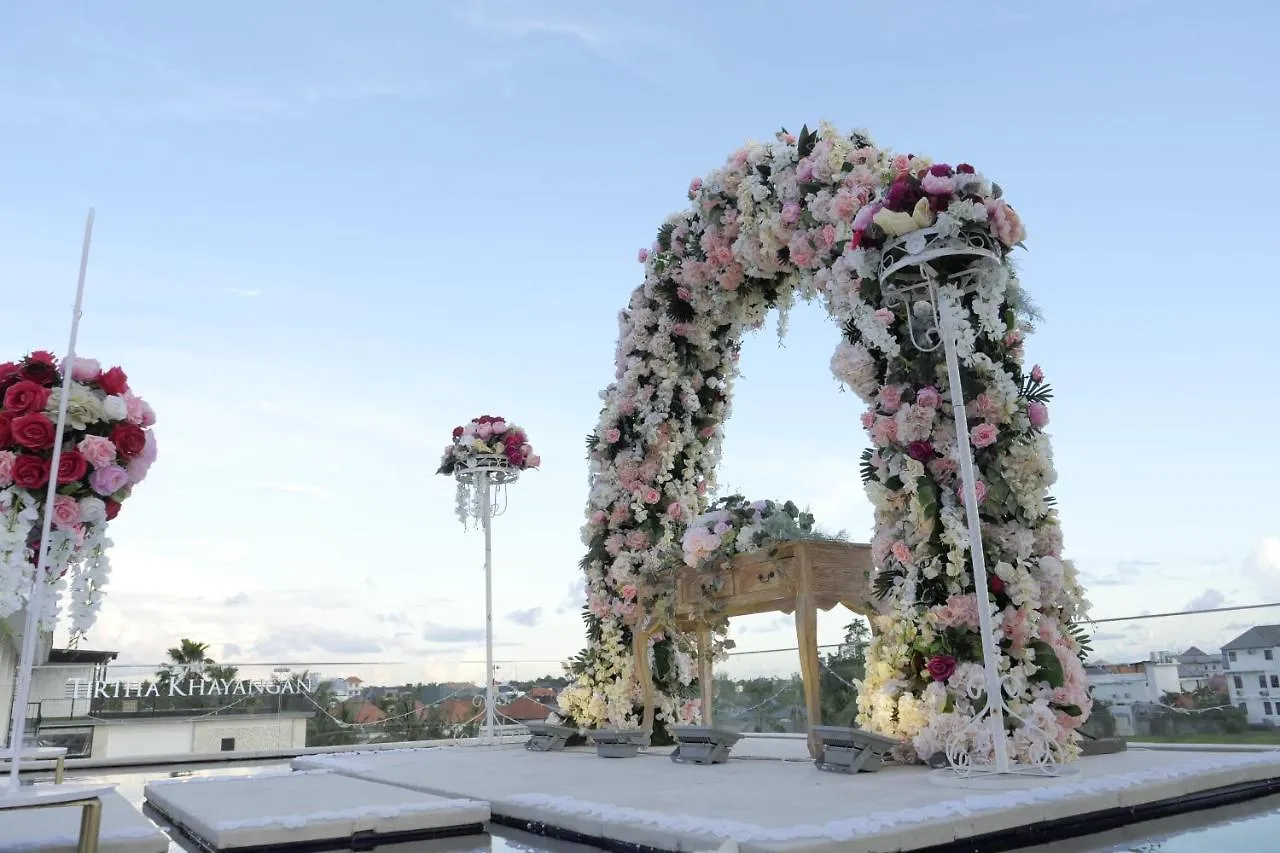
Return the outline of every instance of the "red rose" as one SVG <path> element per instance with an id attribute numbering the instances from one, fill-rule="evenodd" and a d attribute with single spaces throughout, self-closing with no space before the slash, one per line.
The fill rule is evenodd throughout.
<path id="1" fill-rule="evenodd" d="M 117 425 L 113 430 L 110 436 L 111 441 L 116 445 L 117 453 L 124 458 L 132 458 L 141 454 L 145 446 L 145 434 L 141 427 L 131 423 L 124 422 Z"/>
<path id="2" fill-rule="evenodd" d="M 37 362 L 47 364 L 52 366 L 56 364 L 56 358 L 52 352 L 40 350 L 31 352 L 27 358 L 27 362 Z"/>
<path id="3" fill-rule="evenodd" d="M 100 374 L 96 381 L 98 385 L 106 394 L 116 396 L 124 394 L 128 389 L 128 378 L 124 371 L 117 365 Z"/>
<path id="4" fill-rule="evenodd" d="M 56 425 L 42 413 L 31 413 L 18 416 L 11 421 L 10 426 L 13 443 L 25 448 L 33 450 L 43 450 L 52 447 L 56 433 Z"/>
<path id="5" fill-rule="evenodd" d="M 40 488 L 48 483 L 50 471 L 49 461 L 40 457 L 28 454 L 19 454 L 14 461 L 12 469 L 13 483 L 21 488 Z"/>
<path id="6" fill-rule="evenodd" d="M 1000 594 L 1004 592 L 1005 588 L 1005 582 L 998 576 L 993 574 L 988 576 L 988 585 L 991 592 L 995 594 Z"/>
<path id="7" fill-rule="evenodd" d="M 957 661 L 953 656 L 947 655 L 937 655 L 930 659 L 925 667 L 934 681 L 944 681 L 954 673 L 957 667 Z"/>
<path id="8" fill-rule="evenodd" d="M 106 507 L 106 511 L 105 515 L 107 520 L 113 520 L 118 514 L 121 508 L 121 503 L 110 498 L 103 498 Z"/>
<path id="9" fill-rule="evenodd" d="M 56 366 L 50 362 L 29 357 L 23 364 L 19 371 L 19 376 L 23 379 L 36 383 L 42 386 L 52 386 L 58 380 L 58 374 Z"/>
<path id="10" fill-rule="evenodd" d="M 19 371 L 19 366 L 13 362 L 0 363 L 0 388 L 1 390 L 17 378 Z"/>
<path id="11" fill-rule="evenodd" d="M 5 412 L 0 412 L 0 449 L 2 449 L 10 444 L 11 440 L 11 432 L 10 423 L 12 419 L 12 414 Z"/>
<path id="12" fill-rule="evenodd" d="M 456 440 L 462 436 L 464 432 L 464 428 L 461 426 L 457 426 L 459 427 L 455 427 L 452 433 L 452 437 Z"/>
<path id="13" fill-rule="evenodd" d="M 60 457 L 57 478 L 58 485 L 79 481 L 86 474 L 88 467 L 87 461 L 79 451 L 74 449 L 64 450 Z"/>
<path id="14" fill-rule="evenodd" d="M 973 166 L 966 163 L 962 163 L 956 166 L 956 172 L 962 174 L 975 174 L 976 170 Z"/>
<path id="15" fill-rule="evenodd" d="M 41 411 L 48 402 L 50 395 L 50 390 L 32 381 L 25 379 L 13 384 L 5 391 L 3 401 L 3 408 L 13 415 L 37 412 Z"/>

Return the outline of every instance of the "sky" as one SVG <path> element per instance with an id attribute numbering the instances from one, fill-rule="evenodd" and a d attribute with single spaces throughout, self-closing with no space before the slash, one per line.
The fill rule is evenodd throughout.
<path id="1" fill-rule="evenodd" d="M 1280 601 L 1280 516 L 1275 503 L 1279 299 L 1274 270 L 1277 111 L 1264 103 L 1279 82 L 1280 7 L 1268 2 L 967 3 L 574 2 L 104 4 L 81 2 L 0 7 L 0 272 L 6 359 L 36 348 L 65 349 L 84 214 L 98 211 L 78 352 L 126 368 L 134 389 L 156 408 L 160 459 L 112 525 L 114 571 L 100 620 L 80 646 L 120 651 L 120 662 L 151 668 L 183 636 L 206 642 L 221 662 L 297 664 L 379 683 L 483 678 L 483 539 L 454 518 L 453 482 L 433 474 L 452 427 L 480 414 L 500 414 L 526 428 L 544 464 L 514 485 L 494 532 L 494 628 L 502 679 L 541 676 L 581 647 L 580 531 L 588 486 L 584 444 L 611 376 L 617 313 L 643 278 L 636 256 L 668 214 L 684 207 L 689 179 L 718 167 L 741 143 L 823 120 L 868 131 L 882 146 L 975 166 L 1002 185 L 1030 230 L 1020 276 L 1045 317 L 1027 348 L 1055 388 L 1051 425 L 1067 551 L 1082 571 L 1097 618 Z M 747 340 L 719 477 L 726 490 L 809 505 L 822 526 L 869 540 L 872 510 L 859 484 L 860 405 L 839 389 L 827 366 L 839 333 L 816 306 L 800 307 L 781 346 L 772 327 Z M 1280 622 L 1280 609 L 1099 625 L 1095 646 L 1108 661 L 1141 659 L 1153 649 L 1214 648 L 1256 622 Z M 732 633 L 741 650 L 794 646 L 789 616 L 736 619 Z M 796 671 L 794 652 L 740 657 L 726 667 L 737 674 Z M 849 615 L 838 610 L 822 618 L 820 640 L 837 640 Z"/>

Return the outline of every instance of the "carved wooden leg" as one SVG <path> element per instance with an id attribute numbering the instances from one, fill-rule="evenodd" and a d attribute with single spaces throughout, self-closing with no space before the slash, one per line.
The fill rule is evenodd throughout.
<path id="1" fill-rule="evenodd" d="M 808 747 L 811 757 L 816 759 L 820 753 L 820 744 L 813 733 L 814 727 L 821 725 L 820 683 L 821 673 L 817 645 L 817 610 L 813 594 L 813 583 L 812 568 L 807 550 L 802 548 L 798 550 L 796 586 L 795 616 L 802 677 L 809 729 Z"/>
<path id="2" fill-rule="evenodd" d="M 642 693 L 644 710 L 641 725 L 643 731 L 652 732 L 655 714 L 655 700 L 653 683 L 649 664 L 648 643 L 650 634 L 637 627 L 633 631 L 634 668 L 636 677 Z"/>
<path id="3" fill-rule="evenodd" d="M 698 675 L 701 693 L 701 721 L 704 726 L 713 726 L 713 702 L 714 696 L 713 663 L 711 651 L 711 632 L 709 626 L 699 626 L 698 637 L 698 662 L 699 666 Z"/>

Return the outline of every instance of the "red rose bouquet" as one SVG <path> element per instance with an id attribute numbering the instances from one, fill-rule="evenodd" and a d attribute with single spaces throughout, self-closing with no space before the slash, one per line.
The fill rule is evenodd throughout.
<path id="1" fill-rule="evenodd" d="M 48 570 L 56 591 L 47 597 L 41 619 L 44 629 L 51 629 L 61 590 L 69 585 L 72 634 L 83 634 L 95 619 L 109 571 L 105 532 L 136 484 L 143 480 L 156 457 L 153 408 L 131 392 L 125 372 L 118 366 L 103 371 L 95 360 L 77 358 L 72 365 L 60 459 L 56 471 L 51 468 L 65 370 L 49 352 L 35 351 L 19 361 L 0 364 L 0 618 L 23 608 L 32 587 L 45 512 L 52 514 Z M 55 478 L 57 491 L 52 506 L 46 506 L 48 484 Z"/>

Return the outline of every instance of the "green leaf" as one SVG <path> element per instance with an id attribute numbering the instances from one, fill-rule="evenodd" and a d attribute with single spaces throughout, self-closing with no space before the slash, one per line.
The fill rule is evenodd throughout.
<path id="1" fill-rule="evenodd" d="M 801 158 L 806 157 L 811 153 L 815 146 L 817 141 L 817 134 L 809 130 L 805 124 L 802 128 L 797 141 L 797 149 L 798 153 Z"/>
<path id="2" fill-rule="evenodd" d="M 1065 674 L 1056 654 L 1049 644 L 1041 640 L 1036 640 L 1029 645 L 1036 653 L 1035 661 L 1039 677 L 1050 684 L 1053 688 L 1062 687 L 1065 683 Z"/>
<path id="3" fill-rule="evenodd" d="M 1083 712 L 1081 708 L 1075 705 L 1062 705 L 1058 708 L 1070 716 L 1075 717 L 1083 716 Z"/>

